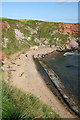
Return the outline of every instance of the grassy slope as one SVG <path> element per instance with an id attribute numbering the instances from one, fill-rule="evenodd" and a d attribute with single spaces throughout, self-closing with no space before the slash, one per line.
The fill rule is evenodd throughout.
<path id="1" fill-rule="evenodd" d="M 3 99 L 2 106 L 2 120 L 29 120 L 37 118 L 60 118 L 60 116 L 54 112 L 51 108 L 44 104 L 38 99 L 33 95 L 31 94 L 27 94 L 16 88 L 11 86 L 7 83 L 4 80 L 2 83 L 3 90 L 2 88 L 2 101 Z"/>
<path id="2" fill-rule="evenodd" d="M 68 35 L 64 35 L 57 33 L 51 36 L 50 33 L 51 33 L 55 30 L 58 29 L 58 23 L 52 23 L 40 21 L 34 20 L 36 21 L 30 20 L 13 20 L 4 18 L 3 20 L 2 18 L 2 22 L 7 21 L 9 23 L 10 27 L 11 28 L 6 31 L 6 25 L 5 28 L 2 32 L 3 33 L 2 38 L 3 43 L 4 41 L 4 37 L 8 38 L 8 41 L 7 48 L 2 47 L 3 51 L 4 49 L 7 57 L 8 57 L 12 54 L 23 49 L 29 48 L 30 46 L 28 45 L 30 44 L 31 46 L 38 45 L 40 44 L 34 41 L 35 37 L 39 39 L 40 41 L 40 38 L 44 38 L 49 39 L 49 45 L 57 45 L 60 43 L 58 42 L 57 42 L 56 38 L 57 36 L 60 40 L 61 38 L 60 44 L 65 44 L 68 38 Z M 52 109 L 45 105 L 35 97 L 33 95 L 29 94 L 25 95 L 27 94 L 23 92 L 22 91 L 17 89 L 13 87 L 8 85 L 7 83 L 3 81 L 3 96 L 2 101 L 3 99 L 3 105 L 2 103 L 3 109 L 2 113 L 3 115 L 3 119 L 1 120 L 27 120 L 37 118 L 59 118 L 59 114 L 58 116 Z M 19 41 L 16 39 L 14 29 L 17 29 L 21 31 L 25 35 L 29 36 L 31 35 L 30 31 L 25 29 L 25 27 L 29 27 L 28 26 L 32 28 L 32 29 L 36 29 L 37 26 L 39 26 L 39 28 L 37 32 L 37 34 L 33 34 L 30 41 L 25 40 L 25 42 L 24 43 L 23 43 L 19 44 Z M 15 23 L 23 25 L 23 27 L 18 27 Z M 29 44 L 26 44 L 25 43 L 26 42 L 30 43 Z M 42 42 L 44 44 L 45 44 L 43 40 Z M 56 25 L 56 29 L 55 27 Z"/>
<path id="3" fill-rule="evenodd" d="M 6 21 L 9 23 L 10 27 L 10 29 L 6 30 L 6 26 L 5 27 L 4 31 L 3 29 L 2 31 L 3 35 L 2 36 L 2 40 L 4 43 L 4 37 L 8 38 L 9 41 L 8 42 L 7 48 L 2 47 L 2 49 L 4 49 L 6 53 L 7 57 L 9 57 L 9 56 L 17 51 L 19 51 L 23 49 L 23 48 L 25 49 L 30 47 L 31 46 L 35 46 L 35 45 L 39 46 L 41 44 L 39 43 L 34 41 L 35 38 L 38 38 L 39 40 L 42 38 L 43 38 L 48 40 L 48 44 L 46 45 L 62 45 L 66 43 L 68 39 L 69 35 L 65 35 L 57 33 L 53 33 L 55 34 L 51 36 L 50 33 L 54 32 L 53 31 L 58 29 L 58 25 L 59 23 L 46 22 L 42 21 L 34 20 L 19 20 L 9 19 L 3 18 L 5 19 L 2 19 L 3 24 L 5 20 Z M 27 35 L 29 38 L 31 34 L 31 39 L 30 41 L 29 41 L 25 39 L 23 40 L 25 41 L 20 44 L 18 40 L 16 39 L 14 29 L 17 29 L 21 31 L 24 35 L 25 36 Z M 39 27 L 37 31 L 37 35 L 36 33 L 32 34 L 31 33 L 30 30 L 26 30 L 25 27 L 29 27 L 28 26 L 34 30 L 36 30 L 36 27 Z M 20 25 L 18 28 L 17 24 L 24 25 L 21 27 Z M 62 40 L 61 41 L 57 41 L 56 39 L 58 38 Z M 45 42 L 44 41 L 39 41 L 42 42 L 45 46 Z"/>

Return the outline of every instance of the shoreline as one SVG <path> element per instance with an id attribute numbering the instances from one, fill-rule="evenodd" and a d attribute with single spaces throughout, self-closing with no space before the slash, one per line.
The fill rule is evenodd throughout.
<path id="1" fill-rule="evenodd" d="M 55 72 L 50 68 L 48 68 L 50 67 L 46 65 L 46 64 L 42 59 L 46 57 L 47 56 L 51 55 L 55 52 L 58 52 L 56 51 L 52 51 L 54 52 L 44 54 L 40 54 L 39 56 L 39 54 L 35 56 L 34 54 L 33 59 L 35 60 L 33 61 L 38 60 L 39 64 L 41 65 L 44 70 L 48 75 L 54 85 L 59 93 L 60 93 L 60 95 L 65 103 L 69 108 L 71 110 L 79 117 L 80 117 L 80 108 L 79 110 L 80 107 L 78 105 L 78 100 L 76 100 L 75 96 L 69 91 L 71 90 L 67 90 L 69 89 L 63 84 L 61 80 Z"/>
<path id="2" fill-rule="evenodd" d="M 33 60 L 33 55 L 47 53 L 47 51 L 51 52 L 56 50 L 55 49 L 47 47 L 42 47 L 44 48 L 39 48 L 36 50 L 29 50 L 23 53 L 20 53 L 16 55 L 12 56 L 11 61 L 10 59 L 6 66 L 5 64 L 4 66 L 6 67 L 10 70 L 6 71 L 5 72 L 5 79 L 6 77 L 8 81 L 15 86 L 22 89 L 24 91 L 29 92 L 33 94 L 41 100 L 48 105 L 50 105 L 54 111 L 58 113 L 63 118 L 76 118 L 76 116 L 72 114 L 67 110 L 66 109 L 60 102 L 56 97 L 49 89 L 46 85 L 43 79 L 37 70 L 36 66 Z M 27 58 L 26 56 L 27 53 Z"/>
<path id="3" fill-rule="evenodd" d="M 75 97 L 65 86 L 61 81 L 57 74 L 52 70 L 41 60 L 39 60 L 39 62 L 44 69 L 46 73 L 47 73 L 55 87 L 59 93 L 61 97 L 65 103 L 69 108 L 71 110 L 78 116 L 80 117 L 79 109 L 78 104 L 78 102 Z"/>

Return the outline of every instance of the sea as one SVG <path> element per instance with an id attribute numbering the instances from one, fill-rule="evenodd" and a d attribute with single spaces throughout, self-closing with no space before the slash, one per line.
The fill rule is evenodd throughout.
<path id="1" fill-rule="evenodd" d="M 80 52 L 76 50 L 75 51 L 65 52 L 54 52 L 50 54 L 45 56 L 43 59 L 44 62 L 54 71 L 55 71 L 55 72 L 59 77 L 63 83 L 71 92 L 75 97 L 76 99 L 80 100 Z"/>

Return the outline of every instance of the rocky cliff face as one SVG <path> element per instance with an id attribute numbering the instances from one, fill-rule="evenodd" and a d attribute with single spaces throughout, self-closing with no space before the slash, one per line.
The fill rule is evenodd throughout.
<path id="1" fill-rule="evenodd" d="M 71 24 L 63 23 L 47 22 L 40 21 L 34 20 L 25 21 L 23 20 L 18 20 L 6 19 L 2 19 L 2 22 L 0 22 L 0 32 L 1 44 L 0 42 L 3 51 L 4 51 L 7 57 L 8 57 L 15 52 L 24 49 L 29 48 L 35 46 L 48 46 L 55 47 L 59 50 L 69 49 L 73 48 L 78 49 L 79 47 L 79 42 L 80 28 L 80 24 Z"/>
<path id="2" fill-rule="evenodd" d="M 73 24 L 63 23 L 59 23 L 59 27 L 58 31 L 59 31 L 64 34 L 68 34 L 66 33 L 73 35 L 80 35 L 80 24 Z"/>

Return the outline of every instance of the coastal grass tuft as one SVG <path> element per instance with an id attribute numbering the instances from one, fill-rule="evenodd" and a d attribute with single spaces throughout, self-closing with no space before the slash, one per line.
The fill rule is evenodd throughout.
<path id="1" fill-rule="evenodd" d="M 2 120 L 30 120 L 38 118 L 57 118 L 61 119 L 59 115 L 55 112 L 52 109 L 52 108 L 44 104 L 37 98 L 33 95 L 29 93 L 26 94 L 26 93 L 21 90 L 16 88 L 11 85 L 9 85 L 9 83 L 5 81 L 2 81 L 2 89 L 3 87 L 2 92 Z"/>

